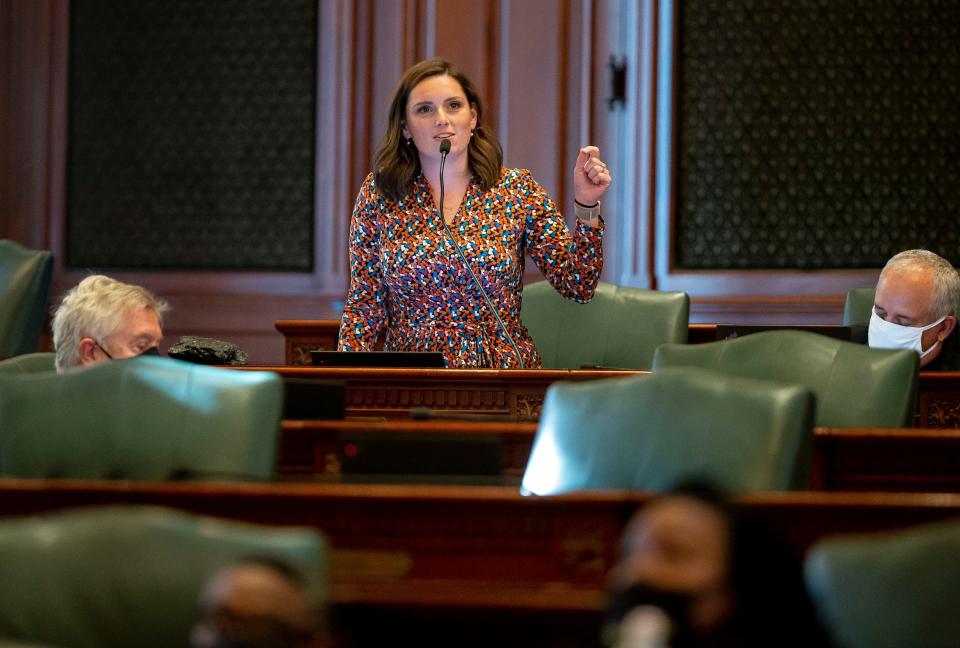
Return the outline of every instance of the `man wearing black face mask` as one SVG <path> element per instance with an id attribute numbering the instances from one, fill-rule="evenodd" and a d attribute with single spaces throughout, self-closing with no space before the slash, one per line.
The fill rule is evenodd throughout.
<path id="1" fill-rule="evenodd" d="M 603 644 L 620 648 L 662 648 L 694 645 L 690 636 L 689 620 L 694 597 L 689 593 L 664 589 L 640 583 L 636 583 L 614 591 L 608 604 L 606 625 L 604 630 Z"/>
<path id="2" fill-rule="evenodd" d="M 142 287 L 123 283 L 102 275 L 95 275 L 86 278 L 66 294 L 56 312 L 52 323 L 57 371 L 62 372 L 71 367 L 90 365 L 114 359 L 128 358 L 143 355 L 157 355 L 162 337 L 162 316 L 169 308 L 165 301 L 158 299 Z"/>
<path id="3" fill-rule="evenodd" d="M 607 622 L 603 637 L 605 645 L 626 648 L 746 648 L 772 646 L 804 647 L 829 645 L 803 586 L 800 563 L 781 540 L 764 526 L 742 516 L 710 487 L 702 484 L 687 484 L 652 502 L 633 517 L 624 532 L 621 559 L 611 573 Z"/>

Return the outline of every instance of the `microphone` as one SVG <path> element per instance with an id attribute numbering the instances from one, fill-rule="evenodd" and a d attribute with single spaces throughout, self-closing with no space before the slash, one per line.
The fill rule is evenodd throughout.
<path id="1" fill-rule="evenodd" d="M 525 368 L 522 356 L 513 338 L 507 329 L 498 312 L 480 281 L 471 265 L 466 258 L 452 231 L 446 221 L 444 210 L 444 170 L 446 158 L 450 151 L 451 145 L 449 139 L 443 139 L 440 144 L 439 150 L 441 156 L 439 178 L 440 212 L 441 222 L 447 235 L 453 244 L 456 251 L 463 264 L 467 269 L 474 283 L 479 290 L 489 310 L 494 317 L 501 331 L 516 355 L 518 365 L 521 369 Z"/>

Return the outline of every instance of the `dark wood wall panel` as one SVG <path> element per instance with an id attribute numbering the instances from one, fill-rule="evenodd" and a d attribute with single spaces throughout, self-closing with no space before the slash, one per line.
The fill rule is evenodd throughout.
<path id="1" fill-rule="evenodd" d="M 436 30 L 433 38 L 436 53 L 453 61 L 471 78 L 484 98 L 487 122 L 496 130 L 498 126 L 498 106 L 500 69 L 499 44 L 501 40 L 500 25 L 500 3 L 496 0 L 445 0 L 436 15 Z"/>
<path id="2" fill-rule="evenodd" d="M 7 211 L 12 202 L 14 186 L 14 170 L 12 146 L 0 146 L 0 210 L 0 238 L 22 238 L 22 236 L 13 237 L 13 219 Z M 14 130 L 11 96 L 13 85 L 12 76 L 13 70 L 12 59 L 12 51 L 6 50 L 0 58 L 0 143 L 12 143 Z M 12 26 L 11 5 L 0 0 L 0 43 L 10 43 L 12 36 Z"/>
<path id="3" fill-rule="evenodd" d="M 11 238 L 27 246 L 46 247 L 49 234 L 49 189 L 52 159 L 48 147 L 52 117 L 50 109 L 57 79 L 53 61 L 56 46 L 54 25 L 58 0 L 38 0 L 31 2 L 12 0 L 0 0 L 0 150 L 0 237 Z"/>
<path id="4" fill-rule="evenodd" d="M 563 110 L 564 92 L 567 80 L 563 63 L 565 26 L 563 22 L 565 3 L 546 0 L 510 3 L 510 19 L 505 23 L 501 48 L 504 59 L 501 65 L 501 91 L 498 114 L 506 165 L 530 169 L 535 177 L 563 208 L 566 202 L 561 192 L 566 174 L 562 166 L 564 155 L 561 126 L 567 117 Z"/>

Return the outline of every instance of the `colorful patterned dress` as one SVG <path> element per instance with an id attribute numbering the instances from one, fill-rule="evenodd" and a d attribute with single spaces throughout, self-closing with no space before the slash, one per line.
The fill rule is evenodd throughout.
<path id="1" fill-rule="evenodd" d="M 519 367 L 516 356 L 444 230 L 427 180 L 420 174 L 408 195 L 396 202 L 388 201 L 376 190 L 372 174 L 366 178 L 355 205 L 350 229 L 351 282 L 341 321 L 338 348 L 342 351 L 372 351 L 382 328 L 386 328 L 385 349 L 399 351 L 441 351 L 449 367 Z M 520 321 L 522 280 L 525 254 L 529 254 L 553 286 L 566 297 L 582 303 L 591 300 L 602 269 L 602 227 L 591 228 L 578 221 L 574 234 L 567 229 L 553 201 L 526 170 L 504 169 L 498 184 L 484 193 L 476 182 L 470 183 L 451 229 L 522 355 L 523 365 L 531 369 L 542 365 L 532 339 Z"/>

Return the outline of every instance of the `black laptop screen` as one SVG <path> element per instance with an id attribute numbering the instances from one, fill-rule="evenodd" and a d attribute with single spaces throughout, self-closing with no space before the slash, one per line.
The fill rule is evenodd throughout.
<path id="1" fill-rule="evenodd" d="M 334 367 L 361 367 L 424 368 L 444 368 L 445 364 L 442 353 L 436 352 L 397 352 L 391 351 L 349 352 L 327 351 L 316 350 L 311 352 L 313 366 Z"/>

